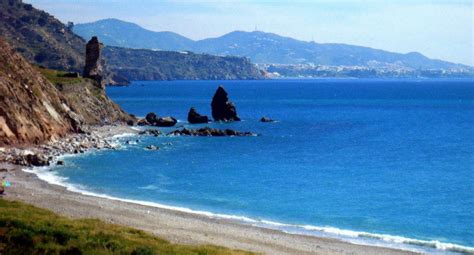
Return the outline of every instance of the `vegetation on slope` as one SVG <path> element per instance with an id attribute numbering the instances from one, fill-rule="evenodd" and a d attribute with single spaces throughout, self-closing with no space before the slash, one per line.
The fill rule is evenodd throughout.
<path id="1" fill-rule="evenodd" d="M 84 78 L 80 77 L 81 76 L 75 77 L 68 77 L 69 72 L 55 70 L 39 67 L 36 69 L 52 83 L 57 86 L 59 86 L 65 84 L 77 84 L 83 82 L 84 82 Z"/>
<path id="2" fill-rule="evenodd" d="M 38 69 L 42 75 L 46 77 L 61 93 L 66 99 L 71 109 L 78 113 L 82 122 L 86 124 L 101 124 L 119 122 L 125 122 L 134 118 L 126 113 L 116 104 L 106 96 L 105 91 L 98 87 L 93 80 L 79 76 L 75 77 L 67 77 L 70 75 L 75 73 L 71 73 L 39 67 Z"/>
<path id="3" fill-rule="evenodd" d="M 49 68 L 72 71 L 82 71 L 82 67 L 84 63 L 85 41 L 80 37 L 72 32 L 68 27 L 46 12 L 36 9 L 30 4 L 24 3 L 20 0 L 0 0 L 0 35 L 31 63 L 35 63 Z"/>
<path id="4" fill-rule="evenodd" d="M 139 230 L 111 224 L 107 224 L 99 220 L 87 219 L 74 220 L 59 216 L 47 210 L 42 209 L 19 202 L 0 200 L 0 254 L 92 254 L 96 255 L 105 254 L 133 254 L 137 255 L 160 254 L 251 254 L 246 252 L 208 245 L 196 246 L 173 244 L 165 240 Z"/>

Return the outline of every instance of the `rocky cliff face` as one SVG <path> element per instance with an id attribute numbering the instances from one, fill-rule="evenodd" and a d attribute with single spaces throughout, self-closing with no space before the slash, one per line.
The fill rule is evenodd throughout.
<path id="1" fill-rule="evenodd" d="M 0 145 L 37 144 L 47 140 L 56 139 L 70 132 L 79 132 L 82 124 L 97 124 L 118 122 L 124 122 L 132 118 L 122 110 L 105 95 L 103 90 L 97 87 L 93 80 L 80 78 L 61 78 L 50 70 L 47 74 L 48 80 L 42 73 L 47 69 L 37 69 L 30 64 L 10 46 L 4 40 L 0 39 Z M 56 83 L 51 83 L 48 79 L 52 80 Z"/>
<path id="2" fill-rule="evenodd" d="M 46 140 L 58 138 L 70 131 L 77 131 L 78 127 L 78 123 L 66 100 L 54 86 L 11 47 L 3 40 L 0 39 L 0 144 L 37 143 Z"/>

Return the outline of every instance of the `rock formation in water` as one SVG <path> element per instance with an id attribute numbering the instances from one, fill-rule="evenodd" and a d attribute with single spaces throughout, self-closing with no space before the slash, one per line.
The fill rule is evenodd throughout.
<path id="1" fill-rule="evenodd" d="M 202 115 L 201 115 L 196 111 L 194 107 L 191 107 L 188 113 L 188 122 L 191 124 L 208 123 L 208 116 Z"/>
<path id="2" fill-rule="evenodd" d="M 226 92 L 222 86 L 219 86 L 213 97 L 211 105 L 213 119 L 216 121 L 240 121 L 240 119 L 237 114 L 235 106 L 231 101 L 229 101 L 227 92 Z"/>
<path id="3" fill-rule="evenodd" d="M 155 113 L 151 112 L 147 114 L 145 118 L 146 122 L 150 125 L 152 125 L 157 121 L 158 117 Z"/>
<path id="4" fill-rule="evenodd" d="M 177 136 L 257 136 L 257 135 L 250 132 L 242 132 L 229 129 L 222 130 L 208 127 L 203 127 L 205 128 L 195 129 L 188 129 L 184 128 L 180 130 L 175 130 L 169 133 L 168 134 L 168 135 Z"/>
<path id="5" fill-rule="evenodd" d="M 175 118 L 171 117 L 158 117 L 155 113 L 151 112 L 147 114 L 144 120 L 140 120 L 138 123 L 138 125 L 149 125 L 161 127 L 170 127 L 174 126 L 177 122 L 177 120 Z"/>
<path id="6" fill-rule="evenodd" d="M 261 118 L 260 121 L 261 122 L 276 122 L 274 120 L 268 117 L 265 116 Z"/>
<path id="7" fill-rule="evenodd" d="M 167 117 L 162 117 L 158 118 L 156 122 L 155 121 L 154 126 L 163 127 L 171 127 L 175 125 L 176 125 L 177 121 L 175 118 L 169 116 Z"/>
<path id="8" fill-rule="evenodd" d="M 86 46 L 86 57 L 83 75 L 86 78 L 90 78 L 96 81 L 98 86 L 103 89 L 105 88 L 105 81 L 103 78 L 103 72 L 104 70 L 102 65 L 101 56 L 101 49 L 103 46 L 99 41 L 97 37 L 93 36 L 89 41 Z"/>

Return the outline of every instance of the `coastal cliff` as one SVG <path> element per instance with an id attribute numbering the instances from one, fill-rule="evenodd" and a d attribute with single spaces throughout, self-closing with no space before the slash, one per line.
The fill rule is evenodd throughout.
<path id="1" fill-rule="evenodd" d="M 4 40 L 0 40 L 0 133 L 0 145 L 8 144 L 29 143 L 38 143 L 43 141 L 60 137 L 71 131 L 77 131 L 79 122 L 72 112 L 65 99 L 54 86 L 10 46 Z"/>
<path id="2" fill-rule="evenodd" d="M 106 97 L 105 92 L 95 86 L 93 80 L 78 77 L 74 78 L 62 77 L 59 72 L 34 67 L 1 38 L 0 41 L 0 145 L 37 144 L 50 140 L 55 140 L 71 132 L 81 132 L 81 125 L 108 123 L 127 120 L 132 118 Z"/>
<path id="3" fill-rule="evenodd" d="M 198 54 L 190 52 L 155 51 L 149 50 L 131 49 L 115 47 L 104 47 L 103 54 L 109 70 L 117 74 L 130 80 L 231 80 L 238 79 L 242 80 L 257 79 L 262 79 L 263 76 L 259 69 L 246 58 L 238 57 L 226 57 L 203 54 Z"/>

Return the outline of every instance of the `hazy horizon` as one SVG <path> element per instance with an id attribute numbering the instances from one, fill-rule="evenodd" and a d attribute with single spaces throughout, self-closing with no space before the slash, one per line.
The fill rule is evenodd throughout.
<path id="1" fill-rule="evenodd" d="M 131 2 L 116 0 L 104 0 L 94 3 L 90 0 L 80 0 L 73 2 L 62 0 L 28 0 L 27 2 L 54 15 L 63 22 L 88 23 L 103 19 L 114 18 L 133 23 L 152 31 L 169 31 L 177 33 L 194 40 L 218 37 L 233 31 L 262 31 L 305 41 L 314 41 L 320 43 L 339 43 L 363 46 L 399 53 L 419 52 L 430 58 L 437 59 L 474 66 L 474 52 L 473 45 L 474 39 L 473 24 L 474 10 L 472 1 L 467 0 L 447 1 L 388 1 L 384 2 L 352 0 L 340 1 L 300 1 L 292 2 L 288 0 L 262 1 L 248 0 L 237 3 L 231 0 L 221 1 L 159 1 L 143 0 Z"/>

